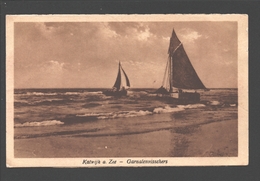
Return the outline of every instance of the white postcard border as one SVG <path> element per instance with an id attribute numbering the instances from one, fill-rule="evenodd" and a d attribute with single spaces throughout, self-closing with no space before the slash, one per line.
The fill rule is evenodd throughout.
<path id="1" fill-rule="evenodd" d="M 153 14 L 147 15 L 113 15 L 109 14 L 105 15 L 78 15 L 6 15 L 6 140 L 6 165 L 11 168 L 16 167 L 137 167 L 182 166 L 207 166 L 248 165 L 248 148 L 248 114 L 249 110 L 248 105 L 248 16 L 244 14 L 183 14 L 157 15 Z M 171 22 L 178 21 L 236 21 L 238 24 L 238 157 L 177 157 L 129 158 L 14 158 L 14 97 L 13 99 L 14 91 L 14 22 L 67 22 L 97 22 L 122 21 L 120 22 L 135 21 Z M 166 159 L 167 163 L 158 161 L 156 164 L 140 163 L 139 164 L 129 163 L 129 160 L 160 160 L 162 161 Z M 116 161 L 116 164 L 109 164 L 111 159 Z"/>

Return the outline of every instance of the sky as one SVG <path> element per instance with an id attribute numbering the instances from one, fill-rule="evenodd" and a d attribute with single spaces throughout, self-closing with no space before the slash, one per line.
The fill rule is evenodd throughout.
<path id="1" fill-rule="evenodd" d="M 131 87 L 136 88 L 157 88 L 162 85 L 163 77 L 168 57 L 168 48 L 170 38 L 173 28 L 182 43 L 189 58 L 199 77 L 207 88 L 237 88 L 237 66 L 238 60 L 237 53 L 237 23 L 230 21 L 217 22 L 203 21 L 190 21 L 179 22 L 14 22 L 14 88 L 111 88 L 114 84 L 117 74 L 119 61 L 130 79 Z"/>

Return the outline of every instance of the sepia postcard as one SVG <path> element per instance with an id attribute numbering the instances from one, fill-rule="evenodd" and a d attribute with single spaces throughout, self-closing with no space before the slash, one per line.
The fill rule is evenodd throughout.
<path id="1" fill-rule="evenodd" d="M 120 15 L 108 14 L 106 15 L 6 15 L 6 159 L 6 164 L 8 168 L 23 167 L 151 167 L 190 166 L 217 166 L 248 165 L 248 50 L 248 16 L 244 14 L 178 14 Z"/>

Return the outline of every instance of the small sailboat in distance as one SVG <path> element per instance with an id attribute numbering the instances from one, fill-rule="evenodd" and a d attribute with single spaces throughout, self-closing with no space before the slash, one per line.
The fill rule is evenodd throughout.
<path id="1" fill-rule="evenodd" d="M 164 75 L 162 86 L 155 92 L 159 95 L 168 99 L 178 100 L 178 102 L 185 103 L 195 103 L 200 101 L 200 94 L 195 91 L 201 89 L 207 90 L 207 89 L 202 82 L 197 74 L 188 57 L 181 42 L 178 38 L 173 28 L 172 34 L 170 39 L 170 43 L 168 51 L 168 59 Z"/>
<path id="2" fill-rule="evenodd" d="M 130 82 L 127 75 L 122 67 L 120 62 L 119 61 L 119 65 L 117 77 L 113 87 L 111 88 L 113 89 L 103 91 L 102 93 L 106 95 L 107 96 L 126 96 L 127 94 L 127 90 L 130 86 Z M 122 73 L 123 71 L 123 75 Z"/>

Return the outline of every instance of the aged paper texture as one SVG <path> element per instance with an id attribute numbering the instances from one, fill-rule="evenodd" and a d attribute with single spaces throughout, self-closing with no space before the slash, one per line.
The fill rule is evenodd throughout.
<path id="1" fill-rule="evenodd" d="M 128 15 L 6 15 L 6 22 L 6 123 L 7 167 L 138 167 L 248 165 L 248 20 L 248 16 L 243 14 L 206 14 Z"/>

